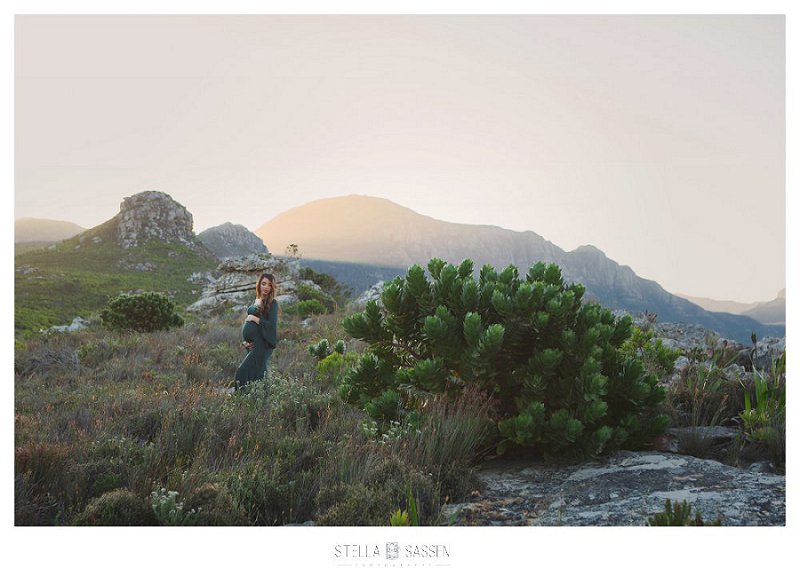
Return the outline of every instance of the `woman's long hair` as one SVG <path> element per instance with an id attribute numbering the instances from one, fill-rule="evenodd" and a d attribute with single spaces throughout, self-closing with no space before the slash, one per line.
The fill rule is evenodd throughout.
<path id="1" fill-rule="evenodd" d="M 259 308 L 262 315 L 268 315 L 273 301 L 276 295 L 276 285 L 274 276 L 269 273 L 262 273 L 259 277 L 256 286 L 256 295 L 260 302 Z M 262 294 L 261 289 L 261 283 L 264 278 L 267 278 L 270 282 L 270 289 L 267 295 Z"/>

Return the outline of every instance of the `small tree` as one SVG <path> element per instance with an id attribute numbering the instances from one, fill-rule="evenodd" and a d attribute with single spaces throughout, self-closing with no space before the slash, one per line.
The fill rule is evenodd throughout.
<path id="1" fill-rule="evenodd" d="M 365 311 L 344 319 L 346 333 L 369 344 L 357 367 L 347 376 L 340 394 L 381 422 L 399 420 L 431 395 L 459 395 L 468 384 L 476 384 L 497 402 L 497 429 L 504 440 L 500 447 L 513 443 L 548 454 L 571 452 L 594 454 L 620 447 L 637 445 L 661 432 L 668 419 L 654 413 L 664 394 L 635 353 L 621 348 L 631 334 L 631 317 L 618 318 L 596 303 L 582 303 L 584 287 L 577 284 L 566 285 L 556 264 L 536 263 L 522 279 L 516 267 L 509 266 L 499 273 L 487 264 L 474 279 L 472 261 L 466 260 L 457 267 L 435 258 L 428 265 L 429 279 L 419 265 L 411 266 L 405 278 L 398 277 L 384 286 L 380 303 L 368 302 Z"/>
<path id="2" fill-rule="evenodd" d="M 285 252 L 286 256 L 294 258 L 300 258 L 300 252 L 299 247 L 296 243 L 292 243 L 286 246 Z"/>
<path id="3" fill-rule="evenodd" d="M 116 330 L 133 330 L 141 332 L 150 332 L 183 326 L 183 319 L 174 311 L 175 303 L 165 295 L 153 292 L 147 292 L 139 294 L 122 295 L 112 298 L 100 315 L 103 325 Z"/>

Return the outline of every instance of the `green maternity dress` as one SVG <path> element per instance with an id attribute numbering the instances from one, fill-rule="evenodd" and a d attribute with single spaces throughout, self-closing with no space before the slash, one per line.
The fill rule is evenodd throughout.
<path id="1" fill-rule="evenodd" d="M 277 302 L 273 301 L 268 314 L 264 317 L 259 312 L 258 307 L 254 304 L 248 308 L 247 313 L 261 317 L 260 323 L 244 321 L 242 328 L 242 340 L 253 343 L 253 347 L 249 351 L 236 372 L 235 378 L 237 390 L 250 382 L 262 379 L 266 374 L 268 363 L 277 343 L 277 328 L 278 306 Z"/>

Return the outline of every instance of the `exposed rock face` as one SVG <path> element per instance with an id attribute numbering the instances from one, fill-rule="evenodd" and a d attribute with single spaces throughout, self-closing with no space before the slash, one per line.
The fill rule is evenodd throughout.
<path id="1" fill-rule="evenodd" d="M 268 253 L 268 249 L 260 238 L 243 226 L 227 222 L 221 225 L 210 228 L 198 234 L 197 238 L 204 244 L 219 258 L 225 258 L 251 255 L 256 254 Z"/>
<path id="2" fill-rule="evenodd" d="M 687 501 L 706 523 L 720 518 L 723 526 L 785 526 L 785 477 L 730 467 L 715 461 L 658 452 L 620 452 L 602 462 L 565 466 L 517 463 L 507 463 L 485 468 L 478 473 L 484 487 L 467 502 L 448 505 L 443 511 L 444 523 L 457 525 L 620 526 L 646 526 L 648 517 L 663 511 L 666 498 L 676 502 Z"/>
<path id="3" fill-rule="evenodd" d="M 138 246 L 150 239 L 154 239 L 169 243 L 173 243 L 196 247 L 197 243 L 193 230 L 193 217 L 188 210 L 165 193 L 156 191 L 146 191 L 124 199 L 121 204 L 116 223 L 116 237 L 120 247 L 127 248 Z"/>
<path id="4" fill-rule="evenodd" d="M 311 281 L 300 279 L 300 262 L 297 258 L 273 256 L 265 254 L 253 254 L 249 256 L 225 259 L 218 267 L 216 279 L 209 283 L 204 290 L 200 299 L 186 309 L 191 312 L 211 311 L 222 306 L 237 308 L 244 308 L 254 300 L 256 283 L 261 273 L 268 272 L 275 276 L 277 285 L 277 301 L 281 304 L 293 303 L 298 300 L 297 291 L 300 285 L 307 285 L 317 290 L 322 289 Z"/>
<path id="5" fill-rule="evenodd" d="M 74 318 L 71 324 L 67 325 L 52 326 L 49 330 L 57 332 L 71 332 L 83 329 L 89 326 L 89 321 L 86 320 L 79 316 Z"/>
<path id="6" fill-rule="evenodd" d="M 385 285 L 385 281 L 379 281 L 374 285 L 366 290 L 360 295 L 356 298 L 354 302 L 355 304 L 364 305 L 370 301 L 380 301 L 381 294 Z"/>
<path id="7" fill-rule="evenodd" d="M 758 341 L 753 352 L 752 357 L 753 366 L 757 369 L 762 370 L 767 370 L 771 368 L 772 361 L 786 351 L 786 342 L 785 338 L 775 338 L 767 337 Z"/>

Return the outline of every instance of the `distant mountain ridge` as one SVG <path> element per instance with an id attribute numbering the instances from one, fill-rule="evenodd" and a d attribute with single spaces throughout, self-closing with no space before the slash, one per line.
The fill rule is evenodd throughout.
<path id="1" fill-rule="evenodd" d="M 698 305 L 711 312 L 724 312 L 736 314 L 741 314 L 757 305 L 755 303 L 747 303 L 728 300 L 718 300 L 711 298 L 701 297 L 697 297 L 689 295 L 676 293 L 676 296 L 686 299 Z"/>
<path id="2" fill-rule="evenodd" d="M 718 332 L 727 338 L 746 343 L 754 331 L 759 335 L 784 335 L 780 327 L 766 326 L 746 316 L 710 312 L 691 302 L 667 292 L 656 282 L 638 277 L 633 270 L 610 259 L 597 247 L 585 246 L 567 252 L 532 231 L 518 232 L 494 226 L 449 223 L 422 215 L 385 199 L 356 195 L 318 200 L 280 214 L 256 229 L 255 233 L 271 246 L 298 245 L 303 257 L 319 261 L 348 262 L 403 269 L 415 263 L 424 265 L 434 256 L 456 264 L 469 257 L 477 270 L 485 263 L 500 269 L 512 263 L 523 273 L 536 261 L 554 262 L 560 265 L 566 280 L 586 285 L 588 298 L 594 297 L 606 307 L 634 312 L 646 311 L 657 314 L 660 321 L 698 323 Z"/>
<path id="3" fill-rule="evenodd" d="M 786 290 L 782 289 L 773 300 L 755 303 L 743 303 L 731 301 L 721 301 L 708 298 L 695 297 L 683 295 L 678 295 L 712 312 L 725 312 L 743 315 L 751 317 L 764 324 L 772 324 L 785 325 Z"/>
<path id="4" fill-rule="evenodd" d="M 757 304 L 756 306 L 743 312 L 744 315 L 751 317 L 765 324 L 778 324 L 785 325 L 786 319 L 786 290 L 784 289 L 779 292 L 776 298 L 770 301 Z"/>
<path id="5" fill-rule="evenodd" d="M 76 235 L 84 231 L 86 229 L 72 222 L 59 220 L 35 218 L 21 218 L 15 220 L 15 243 L 30 242 L 54 242 L 66 239 Z"/>

